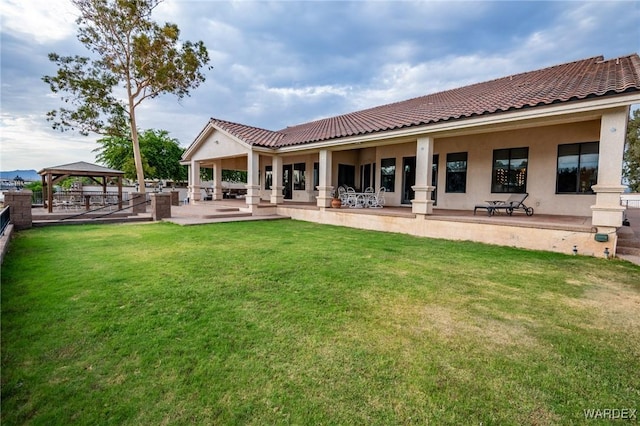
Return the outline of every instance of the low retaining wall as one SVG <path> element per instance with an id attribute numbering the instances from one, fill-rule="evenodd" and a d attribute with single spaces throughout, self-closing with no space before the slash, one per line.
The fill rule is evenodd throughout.
<path id="1" fill-rule="evenodd" d="M 309 210 L 283 207 L 279 206 L 277 213 L 298 220 L 377 231 L 399 233 L 423 237 L 462 241 L 471 241 L 496 245 L 569 254 L 573 254 L 575 245 L 578 254 L 605 258 L 605 248 L 614 256 L 618 236 L 614 233 L 608 235 L 608 242 L 595 242 L 595 228 L 584 226 L 522 226 L 474 221 L 432 216 L 402 217 L 396 216 L 352 214 L 335 209 L 317 210 Z"/>

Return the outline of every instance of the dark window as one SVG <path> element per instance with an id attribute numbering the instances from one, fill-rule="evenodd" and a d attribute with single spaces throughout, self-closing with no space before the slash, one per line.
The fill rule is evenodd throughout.
<path id="1" fill-rule="evenodd" d="M 526 186 L 528 159 L 528 148 L 513 148 L 507 149 L 493 150 L 492 192 L 497 193 L 526 193 Z"/>
<path id="2" fill-rule="evenodd" d="M 374 189 L 376 186 L 376 163 L 373 163 L 372 166 L 372 185 L 371 185 Z"/>
<path id="3" fill-rule="evenodd" d="M 293 190 L 305 190 L 305 170 L 306 166 L 305 163 L 295 163 L 293 166 Z"/>
<path id="4" fill-rule="evenodd" d="M 415 198 L 415 193 L 412 187 L 415 185 L 416 171 L 416 157 L 415 156 L 411 157 L 403 157 L 403 180 L 402 187 L 403 189 L 401 203 L 406 204 L 410 204 L 411 200 Z"/>
<path id="5" fill-rule="evenodd" d="M 273 174 L 272 170 L 272 166 L 266 166 L 265 171 L 265 189 L 267 190 L 272 189 L 272 178 Z"/>
<path id="6" fill-rule="evenodd" d="M 293 189 L 292 179 L 293 173 L 293 165 L 287 164 L 288 165 L 283 165 L 282 178 L 283 189 L 283 193 L 284 199 L 292 199 Z"/>
<path id="7" fill-rule="evenodd" d="M 396 159 L 394 158 L 381 159 L 381 187 L 384 187 L 386 192 L 394 192 L 395 188 Z"/>
<path id="8" fill-rule="evenodd" d="M 371 172 L 372 164 L 363 164 L 365 165 L 361 165 L 360 169 L 361 177 L 361 186 L 362 190 L 372 186 L 371 181 Z"/>
<path id="9" fill-rule="evenodd" d="M 355 187 L 355 166 L 343 164 L 338 164 L 338 186 Z"/>
<path id="10" fill-rule="evenodd" d="M 315 162 L 313 166 L 313 190 L 316 190 L 319 185 L 319 163 L 317 162 Z"/>
<path id="11" fill-rule="evenodd" d="M 467 155 L 466 151 L 461 153 L 453 153 L 447 154 L 446 171 L 446 192 L 451 193 L 466 193 Z"/>
<path id="12" fill-rule="evenodd" d="M 431 198 L 434 202 L 434 205 L 437 205 L 437 201 L 438 171 L 439 154 L 434 154 L 432 158 L 433 158 L 432 163 L 432 181 L 431 185 L 435 187 L 431 194 Z"/>
<path id="13" fill-rule="evenodd" d="M 583 143 L 560 145 L 558 147 L 557 182 L 556 193 L 568 193 L 593 194 L 592 186 L 597 183 L 597 175 L 599 156 L 599 142 L 590 142 L 588 143 Z"/>

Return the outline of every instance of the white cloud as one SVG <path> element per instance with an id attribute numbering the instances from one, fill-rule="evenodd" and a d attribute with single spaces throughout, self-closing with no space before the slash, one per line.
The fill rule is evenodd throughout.
<path id="1" fill-rule="evenodd" d="M 510 74 L 517 68 L 515 61 L 507 57 L 495 56 L 465 55 L 467 56 L 452 56 L 417 64 L 405 63 L 390 63 L 384 66 L 370 83 L 351 94 L 351 101 L 354 110 L 362 109 L 438 92 Z"/>
<path id="2" fill-rule="evenodd" d="M 80 161 L 95 163 L 95 153 L 90 152 L 98 146 L 95 142 L 95 138 L 81 136 L 71 133 L 62 134 L 46 127 L 42 124 L 42 115 L 24 115 L 17 117 L 1 113 L 0 118 L 0 133 L 2 140 L 0 160 L 0 170 L 27 169 L 38 169 Z"/>
<path id="3" fill-rule="evenodd" d="M 276 130 L 289 125 L 407 99 L 502 76 L 602 54 L 608 58 L 640 51 L 640 3 L 627 1 L 589 2 L 436 2 L 392 1 L 354 2 L 165 0 L 159 5 L 153 18 L 159 22 L 174 22 L 181 28 L 181 40 L 203 40 L 209 51 L 213 69 L 205 71 L 208 80 L 183 100 L 167 95 L 142 104 L 137 121 L 141 128 L 165 129 L 187 146 L 210 118 L 214 117 Z M 93 139 L 53 131 L 44 120 L 44 112 L 62 105 L 39 79 L 52 67 L 46 60 L 47 50 L 69 55 L 82 48 L 75 39 L 75 11 L 69 0 L 0 0 L 3 36 L 12 36 L 16 39 L 3 38 L 2 61 L 2 169 L 35 168 L 83 160 L 95 162 Z"/>
<path id="4" fill-rule="evenodd" d="M 3 32 L 15 34 L 23 38 L 34 40 L 40 44 L 49 43 L 53 41 L 63 40 L 74 34 L 76 29 L 75 21 L 78 15 L 77 9 L 73 6 L 69 0 L 3 0 L 0 4 L 0 14 L 2 21 Z"/>

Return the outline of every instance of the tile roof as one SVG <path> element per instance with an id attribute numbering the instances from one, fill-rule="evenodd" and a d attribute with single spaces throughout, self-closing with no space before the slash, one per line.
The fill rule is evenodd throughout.
<path id="1" fill-rule="evenodd" d="M 275 148 L 309 143 L 345 137 L 461 119 L 482 115 L 625 93 L 640 91 L 640 58 L 637 53 L 628 56 L 607 60 L 600 56 L 505 77 L 450 90 L 289 127 L 278 131 L 272 131 L 211 118 L 211 123 L 253 145 Z"/>

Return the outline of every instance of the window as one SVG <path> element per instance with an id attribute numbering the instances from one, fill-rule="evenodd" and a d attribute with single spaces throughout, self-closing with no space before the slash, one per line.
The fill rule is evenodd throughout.
<path id="1" fill-rule="evenodd" d="M 461 153 L 453 153 L 447 154 L 446 165 L 446 186 L 445 191 L 449 193 L 462 193 L 466 192 L 467 159 L 467 155 L 466 151 Z"/>
<path id="2" fill-rule="evenodd" d="M 355 166 L 351 165 L 343 164 L 338 164 L 338 186 L 355 187 Z"/>
<path id="3" fill-rule="evenodd" d="M 305 170 L 306 166 L 305 163 L 295 163 L 293 166 L 293 190 L 305 190 Z"/>
<path id="4" fill-rule="evenodd" d="M 401 203 L 404 204 L 411 204 L 411 200 L 415 198 L 415 193 L 412 187 L 415 185 L 416 175 L 416 156 L 410 157 L 403 157 L 403 176 Z"/>
<path id="5" fill-rule="evenodd" d="M 266 166 L 265 169 L 265 190 L 273 189 L 272 188 L 272 178 L 273 174 L 272 170 L 272 166 Z"/>
<path id="6" fill-rule="evenodd" d="M 384 187 L 386 192 L 394 192 L 395 188 L 395 179 L 396 159 L 394 158 L 381 159 L 381 187 Z"/>
<path id="7" fill-rule="evenodd" d="M 497 193 L 526 193 L 527 168 L 528 162 L 528 148 L 512 148 L 510 149 L 504 149 L 494 150 L 493 155 L 492 192 Z"/>
<path id="8" fill-rule="evenodd" d="M 371 164 L 365 164 L 360 166 L 360 180 L 361 184 L 360 186 L 363 190 L 367 188 L 372 186 L 371 183 Z"/>
<path id="9" fill-rule="evenodd" d="M 316 190 L 319 185 L 319 164 L 318 162 L 314 162 L 313 167 L 313 190 Z"/>
<path id="10" fill-rule="evenodd" d="M 431 194 L 431 198 L 434 202 L 434 206 L 437 205 L 437 197 L 438 175 L 438 168 L 439 156 L 438 154 L 434 154 L 432 158 L 432 181 L 431 185 L 435 187 Z"/>
<path id="11" fill-rule="evenodd" d="M 599 142 L 591 142 L 587 143 L 582 143 L 558 145 L 557 182 L 556 193 L 562 193 L 594 194 L 591 187 L 597 183 L 597 175 L 599 156 Z"/>

